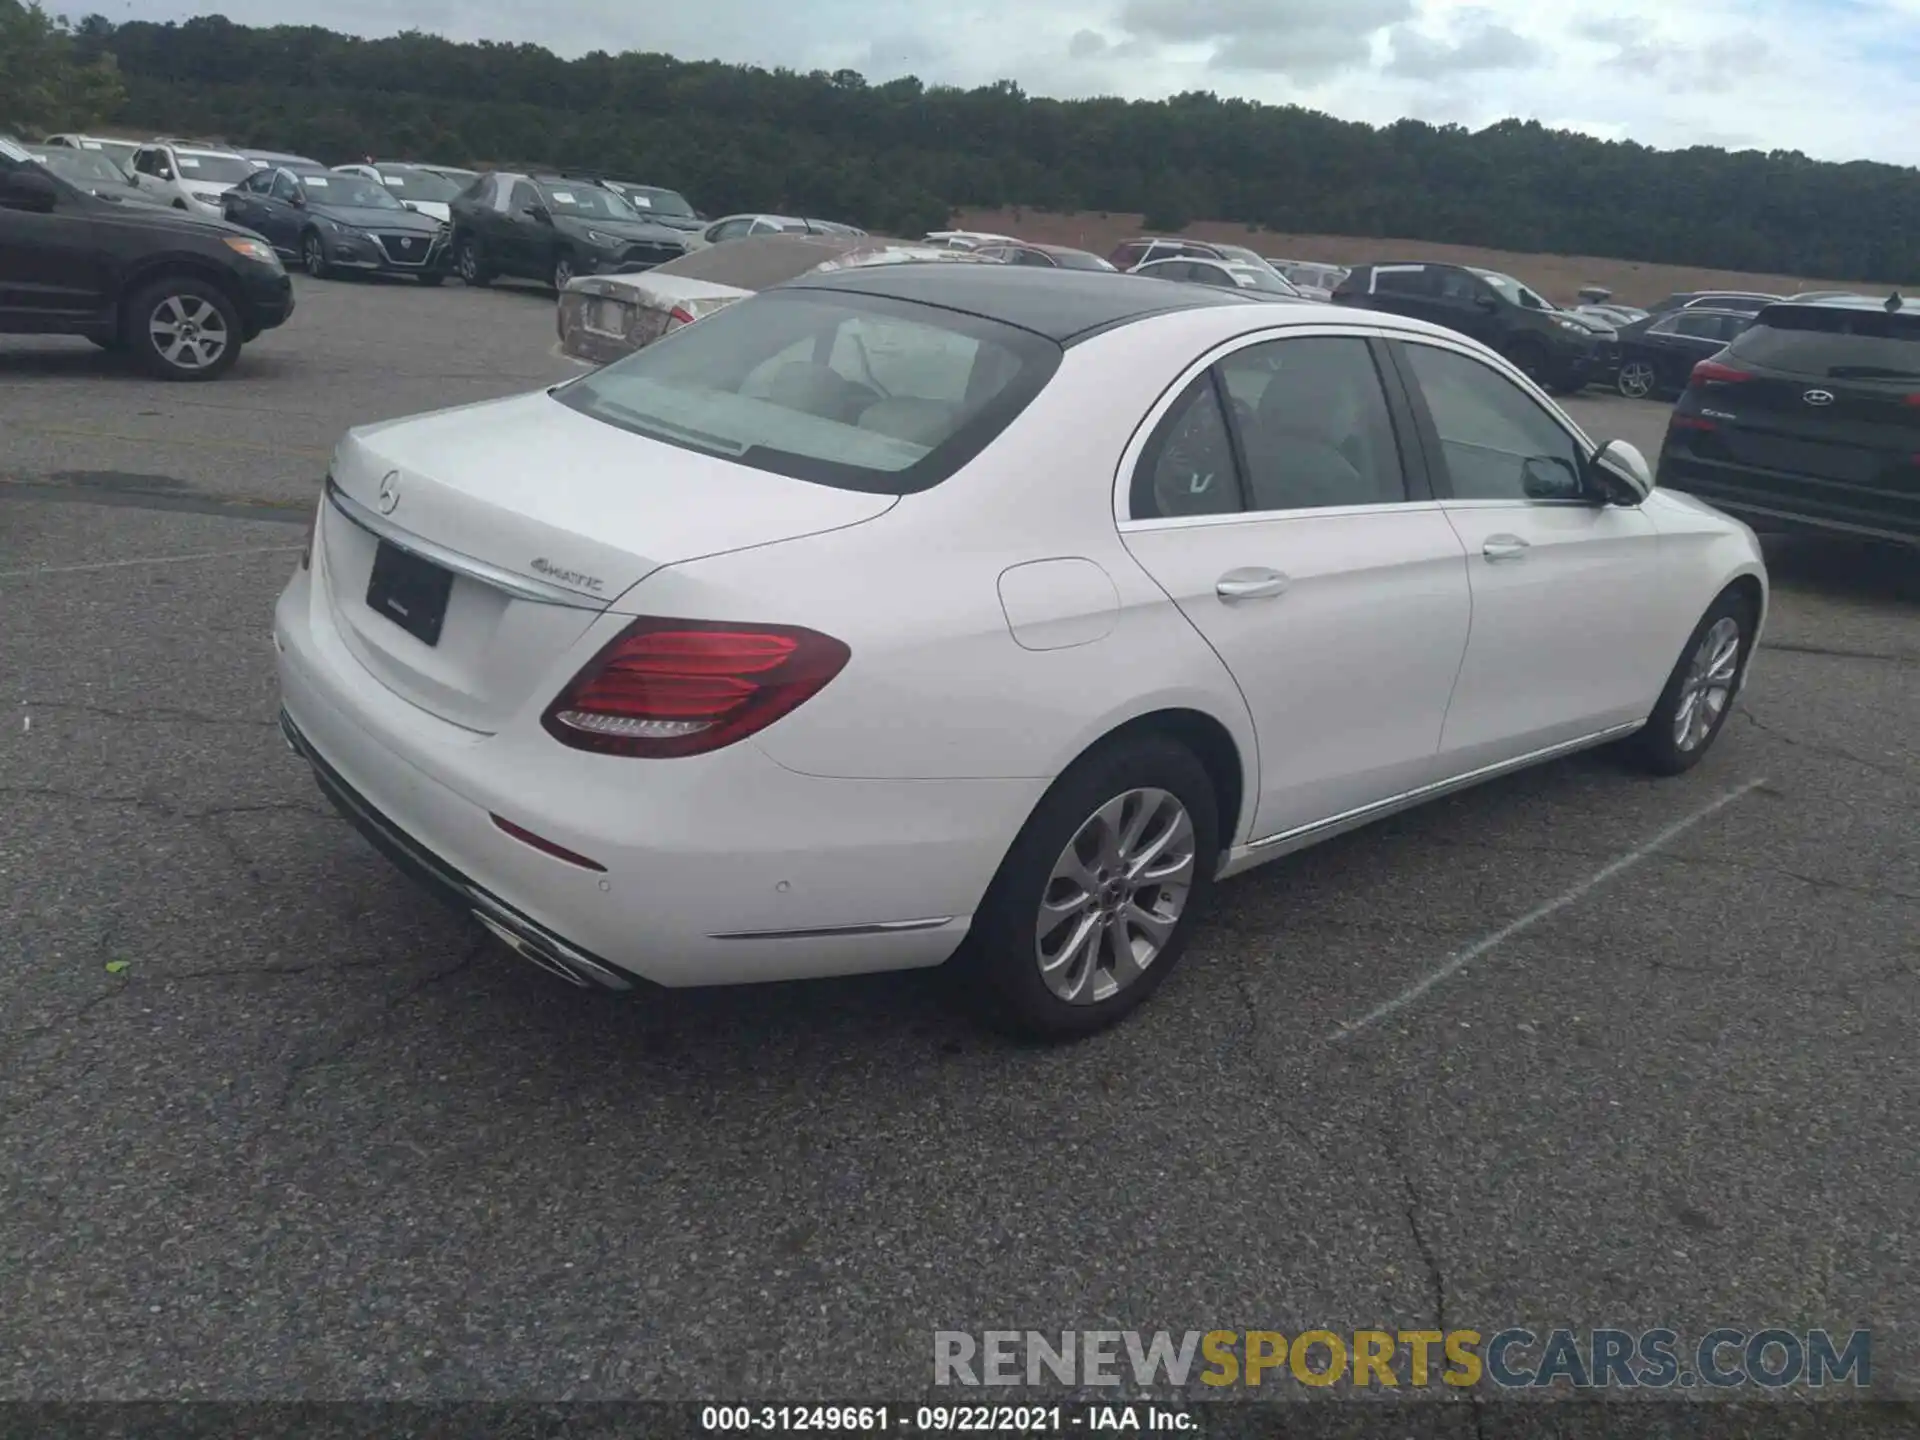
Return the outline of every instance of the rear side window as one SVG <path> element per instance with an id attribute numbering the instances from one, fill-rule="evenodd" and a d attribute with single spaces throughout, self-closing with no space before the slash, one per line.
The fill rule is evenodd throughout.
<path id="1" fill-rule="evenodd" d="M 1372 288 L 1375 293 L 1425 297 L 1437 297 L 1438 289 L 1435 273 L 1425 267 L 1411 268 L 1378 268 L 1372 272 Z"/>
<path id="2" fill-rule="evenodd" d="M 1155 428 L 1135 469 L 1130 494 L 1130 515 L 1136 519 L 1171 519 L 1238 513 L 1244 508 L 1230 434 L 1212 370 L 1198 376 Z"/>
<path id="3" fill-rule="evenodd" d="M 1030 332 L 957 312 L 865 295 L 796 289 L 764 293 L 741 301 L 554 392 L 556 399 L 591 418 L 671 444 L 803 480 L 867 493 L 908 494 L 937 485 L 985 448 L 1040 392 L 1060 364 L 1061 347 Z"/>
<path id="4" fill-rule="evenodd" d="M 1920 379 L 1920 307 L 1912 313 L 1807 306 L 1769 309 L 1734 341 L 1728 357 L 1766 368 L 1831 379 L 1859 378 Z"/>

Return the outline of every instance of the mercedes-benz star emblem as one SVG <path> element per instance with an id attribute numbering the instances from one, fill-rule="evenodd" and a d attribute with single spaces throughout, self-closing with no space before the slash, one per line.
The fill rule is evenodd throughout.
<path id="1" fill-rule="evenodd" d="M 380 483 L 377 499 L 377 505 L 380 513 L 384 515 L 391 514 L 396 508 L 400 500 L 399 471 L 389 471 Z"/>
<path id="2" fill-rule="evenodd" d="M 1821 389 L 1811 389 L 1803 393 L 1803 400 L 1810 405 L 1823 407 L 1832 404 L 1836 398 L 1831 392 Z"/>

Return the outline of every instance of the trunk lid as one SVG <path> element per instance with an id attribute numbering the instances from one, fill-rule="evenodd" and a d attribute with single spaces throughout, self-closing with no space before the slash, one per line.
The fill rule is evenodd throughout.
<path id="1" fill-rule="evenodd" d="M 444 719 L 487 734 L 497 730 L 535 694 L 544 703 L 578 668 L 567 653 L 603 613 L 628 613 L 625 592 L 663 566 L 861 523 L 885 513 L 898 498 L 809 484 L 638 436 L 582 415 L 541 393 L 358 428 L 336 450 L 317 536 L 317 569 L 335 626 L 360 663 L 387 688 Z M 429 643 L 368 599 L 383 543 L 450 575 L 439 634 Z"/>

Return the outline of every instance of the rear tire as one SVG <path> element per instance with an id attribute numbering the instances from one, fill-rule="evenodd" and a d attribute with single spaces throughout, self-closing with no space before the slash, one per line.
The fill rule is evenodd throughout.
<path id="1" fill-rule="evenodd" d="M 1748 600 L 1731 589 L 1717 599 L 1692 632 L 1669 679 L 1644 728 L 1625 741 L 1624 751 L 1643 769 L 1660 776 L 1677 776 L 1699 763 L 1722 731 L 1739 694 L 1753 642 L 1756 619 Z"/>
<path id="2" fill-rule="evenodd" d="M 556 257 L 551 277 L 551 284 L 556 293 L 564 292 L 568 284 L 576 274 L 574 260 L 571 254 L 563 251 Z"/>
<path id="3" fill-rule="evenodd" d="M 1177 963 L 1210 896 L 1219 854 L 1218 802 L 1210 776 L 1191 751 L 1169 738 L 1150 734 L 1120 740 L 1079 759 L 1049 789 L 1013 843 L 975 915 L 958 969 L 971 1001 L 990 1025 L 1027 1038 L 1065 1040 L 1087 1036 L 1116 1023 L 1157 990 Z"/>
<path id="4" fill-rule="evenodd" d="M 188 276 L 162 278 L 136 294 L 126 307 L 125 342 L 143 368 L 159 378 L 180 381 L 204 381 L 218 378 L 232 368 L 242 348 L 242 327 L 234 304 L 213 284 Z"/>

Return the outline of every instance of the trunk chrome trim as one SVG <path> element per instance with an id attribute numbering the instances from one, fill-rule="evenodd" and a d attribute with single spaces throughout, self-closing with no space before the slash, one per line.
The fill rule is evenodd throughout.
<path id="1" fill-rule="evenodd" d="M 1351 826 L 1481 782 L 1607 742 L 1644 728 L 1645 720 L 1637 720 L 1607 728 L 1417 788 L 1348 811 L 1251 842 L 1229 855 L 1240 860 L 1288 843 L 1304 840 L 1320 832 Z"/>
<path id="2" fill-rule="evenodd" d="M 957 917 L 949 916 L 900 921 L 789 929 L 761 930 L 716 933 L 707 938 L 718 940 L 798 939 L 851 937 L 912 932 L 936 929 L 953 923 Z"/>
<path id="3" fill-rule="evenodd" d="M 515 573 L 431 542 L 400 528 L 350 496 L 329 475 L 325 488 L 325 498 L 344 518 L 376 538 L 461 576 L 527 602 L 602 613 L 612 602 Z"/>

